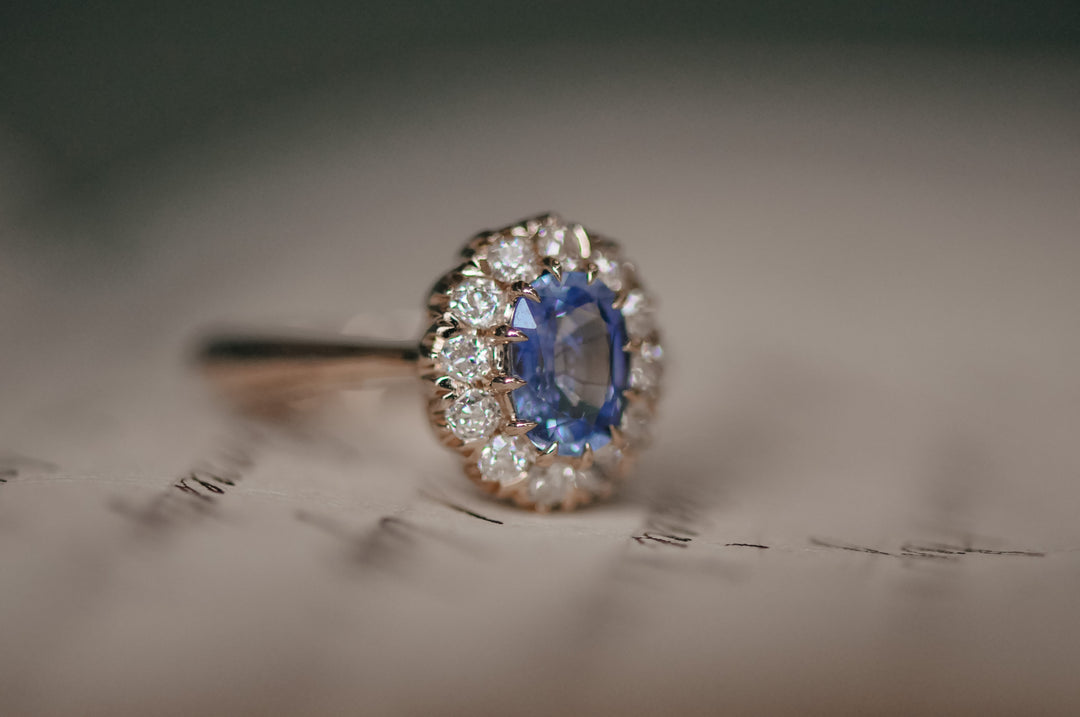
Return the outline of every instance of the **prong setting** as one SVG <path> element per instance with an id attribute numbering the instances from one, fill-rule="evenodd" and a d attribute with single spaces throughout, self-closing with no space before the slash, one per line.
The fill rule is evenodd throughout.
<path id="1" fill-rule="evenodd" d="M 526 385 L 525 381 L 517 377 L 510 375 L 505 375 L 496 377 L 491 380 L 492 389 L 497 393 L 508 393 Z"/>
<path id="2" fill-rule="evenodd" d="M 536 464 L 541 467 L 547 467 L 555 464 L 558 454 L 558 443 L 551 443 L 546 449 L 539 452 L 536 460 Z"/>
<path id="3" fill-rule="evenodd" d="M 495 342 L 501 344 L 522 342 L 527 340 L 527 336 L 519 330 L 506 325 L 496 327 L 492 337 Z"/>
<path id="4" fill-rule="evenodd" d="M 530 284 L 523 282 L 515 282 L 510 289 L 509 296 L 511 300 L 515 301 L 519 298 L 523 297 L 535 303 L 539 303 L 541 299 L 536 291 Z"/>
<path id="5" fill-rule="evenodd" d="M 563 271 L 562 264 L 556 257 L 545 257 L 542 261 L 545 271 L 553 275 L 558 281 L 562 281 Z"/>
<path id="6" fill-rule="evenodd" d="M 503 432 L 508 435 L 515 436 L 524 436 L 538 425 L 534 422 L 511 420 L 504 425 Z"/>

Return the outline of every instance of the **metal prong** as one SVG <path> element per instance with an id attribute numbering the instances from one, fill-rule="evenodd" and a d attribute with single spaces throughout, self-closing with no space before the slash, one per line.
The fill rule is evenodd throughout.
<path id="1" fill-rule="evenodd" d="M 591 255 L 592 251 L 591 246 L 591 241 L 585 228 L 579 224 L 573 224 L 568 229 L 573 235 L 578 244 L 580 250 L 580 254 L 584 259 L 588 259 Z"/>
<path id="2" fill-rule="evenodd" d="M 520 223 L 512 225 L 503 229 L 502 233 L 510 235 L 508 236 L 526 238 L 532 236 L 534 230 L 530 229 L 527 220 Z"/>
<path id="3" fill-rule="evenodd" d="M 645 395 L 640 391 L 633 389 L 627 389 L 622 392 L 623 397 L 627 399 L 628 402 L 633 403 L 639 402 L 645 398 Z"/>
<path id="4" fill-rule="evenodd" d="M 511 436 L 518 436 L 526 434 L 538 425 L 538 423 L 526 421 L 518 421 L 517 420 L 506 423 L 503 429 L 504 433 Z"/>
<path id="5" fill-rule="evenodd" d="M 537 303 L 541 301 L 540 296 L 532 286 L 526 282 L 522 281 L 518 281 L 513 283 L 510 288 L 510 293 L 511 299 L 515 301 L 519 298 L 523 297 Z"/>
<path id="6" fill-rule="evenodd" d="M 544 467 L 553 465 L 556 459 L 558 450 L 558 442 L 554 442 L 546 449 L 538 453 L 535 463 L 539 466 Z"/>
<path id="7" fill-rule="evenodd" d="M 544 257 L 542 262 L 546 270 L 554 276 L 560 283 L 562 280 L 562 276 L 563 272 L 561 263 L 553 257 Z"/>
<path id="8" fill-rule="evenodd" d="M 429 297 L 428 308 L 431 311 L 437 314 L 443 313 L 449 308 L 450 300 L 448 295 L 443 292 L 436 292 Z"/>
<path id="9" fill-rule="evenodd" d="M 496 343 L 514 343 L 527 341 L 528 337 L 524 332 L 506 325 L 502 325 L 494 329 L 493 338 Z"/>
<path id="10" fill-rule="evenodd" d="M 526 385 L 527 382 L 515 376 L 508 375 L 498 376 L 492 379 L 491 383 L 493 390 L 499 393 L 507 393 L 513 391 Z"/>
<path id="11" fill-rule="evenodd" d="M 444 340 L 451 338 L 461 333 L 461 327 L 451 316 L 451 322 L 437 326 L 434 332 L 435 336 Z"/>
<path id="12" fill-rule="evenodd" d="M 481 248 L 485 246 L 492 238 L 496 233 L 492 231 L 485 231 L 479 233 L 469 240 L 461 252 L 462 257 L 467 260 L 473 260 Z"/>
<path id="13" fill-rule="evenodd" d="M 452 379 L 448 376 L 441 376 L 435 381 L 435 385 L 444 396 L 453 392 L 455 387 Z"/>
<path id="14" fill-rule="evenodd" d="M 634 352 L 638 351 L 641 347 L 642 343 L 641 339 L 629 339 L 622 347 L 623 352 Z"/>
<path id="15" fill-rule="evenodd" d="M 612 307 L 617 310 L 621 310 L 625 305 L 629 296 L 629 292 L 624 288 L 618 292 L 615 299 L 612 303 Z"/>
<path id="16" fill-rule="evenodd" d="M 587 284 L 591 285 L 595 280 L 599 273 L 599 268 L 595 263 L 591 262 L 587 266 L 586 270 L 587 280 Z"/>
<path id="17" fill-rule="evenodd" d="M 626 439 L 621 429 L 615 426 L 611 426 L 609 429 L 612 439 L 612 443 L 615 448 L 621 448 L 626 445 Z"/>
<path id="18" fill-rule="evenodd" d="M 467 262 L 458 268 L 457 271 L 461 277 L 484 277 L 485 275 L 475 259 Z"/>
<path id="19" fill-rule="evenodd" d="M 583 470 L 590 468 L 594 462 L 594 452 L 590 444 L 586 443 L 582 454 L 580 458 L 580 463 L 578 467 Z"/>

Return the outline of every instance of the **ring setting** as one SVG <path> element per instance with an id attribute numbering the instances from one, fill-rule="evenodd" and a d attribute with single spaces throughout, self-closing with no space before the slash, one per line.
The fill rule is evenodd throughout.
<path id="1" fill-rule="evenodd" d="M 538 511 L 570 510 L 610 496 L 648 442 L 663 373 L 663 355 L 653 301 L 642 285 L 638 273 L 615 242 L 549 213 L 475 236 L 462 250 L 463 262 L 438 280 L 426 302 L 431 323 L 420 343 L 418 370 L 428 386 L 427 414 L 438 439 L 461 455 L 465 474 L 488 493 Z"/>

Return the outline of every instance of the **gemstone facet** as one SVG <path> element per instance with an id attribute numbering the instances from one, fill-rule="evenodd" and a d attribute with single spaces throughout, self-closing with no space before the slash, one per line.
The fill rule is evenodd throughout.
<path id="1" fill-rule="evenodd" d="M 517 420 L 538 423 L 527 435 L 542 452 L 557 442 L 559 456 L 581 456 L 587 445 L 596 450 L 611 441 L 611 426 L 620 426 L 625 400 L 623 394 L 628 385 L 625 323 L 621 312 L 614 308 L 615 293 L 602 282 L 589 283 L 585 272 L 565 272 L 561 281 L 546 273 L 532 283 L 540 302 L 521 297 L 516 304 L 511 326 L 525 334 L 528 340 L 511 345 L 509 353 L 512 372 L 527 384 L 511 393 Z"/>

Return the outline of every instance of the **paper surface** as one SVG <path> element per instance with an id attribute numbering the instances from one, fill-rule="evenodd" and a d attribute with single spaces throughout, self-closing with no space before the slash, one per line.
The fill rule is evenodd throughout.
<path id="1" fill-rule="evenodd" d="M 1080 424 L 1080 247 L 1076 195 L 1080 174 L 1075 65 L 863 55 L 856 70 L 813 77 L 804 68 L 835 56 L 778 54 L 745 77 L 754 55 L 689 56 L 679 74 L 629 53 L 596 57 L 635 79 L 604 86 L 553 63 L 547 85 L 521 88 L 495 77 L 505 103 L 534 108 L 516 116 L 492 111 L 486 94 L 408 102 L 390 92 L 311 104 L 259 134 L 169 156 L 107 189 L 94 225 L 76 214 L 7 221 L 0 275 L 4 394 L 0 430 L 0 714 L 399 714 L 1074 713 L 1080 706 L 1074 671 L 1080 652 L 1077 428 Z M 621 240 L 661 302 L 670 367 L 656 442 L 620 501 L 574 514 L 539 516 L 490 502 L 475 493 L 425 427 L 417 385 L 338 397 L 308 423 L 289 429 L 237 423 L 221 412 L 188 365 L 192 337 L 212 324 L 363 329 L 410 335 L 414 307 L 472 232 L 551 208 Z"/>

